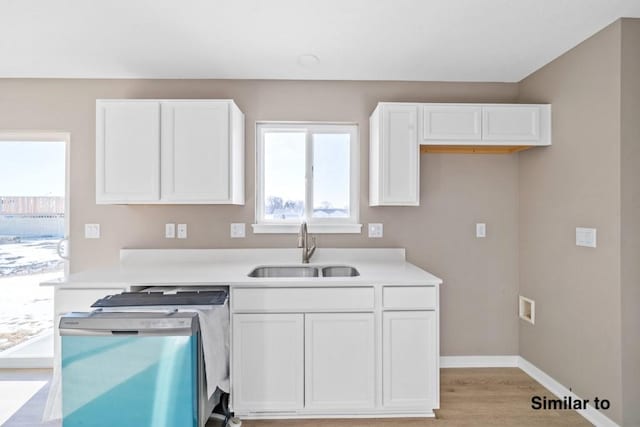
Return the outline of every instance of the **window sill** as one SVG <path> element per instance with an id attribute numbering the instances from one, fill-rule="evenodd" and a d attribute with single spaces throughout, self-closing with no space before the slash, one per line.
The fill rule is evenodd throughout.
<path id="1" fill-rule="evenodd" d="M 362 224 L 308 224 L 308 232 L 311 234 L 361 234 Z M 300 231 L 300 224 L 252 224 L 253 232 L 255 234 L 296 234 Z"/>

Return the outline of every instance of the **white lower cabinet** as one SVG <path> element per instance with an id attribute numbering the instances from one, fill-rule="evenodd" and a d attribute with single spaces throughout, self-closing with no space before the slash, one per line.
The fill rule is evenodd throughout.
<path id="1" fill-rule="evenodd" d="M 231 287 L 232 342 L 231 397 L 232 409 L 240 418 L 371 417 L 383 416 L 400 417 L 434 417 L 433 409 L 439 408 L 438 288 L 433 286 L 399 286 L 327 287 L 306 285 L 261 288 Z M 362 300 L 344 298 L 345 290 L 361 293 Z"/>
<path id="2" fill-rule="evenodd" d="M 389 311 L 383 313 L 383 407 L 388 408 L 418 408 L 433 409 L 438 407 L 438 371 L 437 330 L 436 315 L 435 311 Z"/>
<path id="3" fill-rule="evenodd" d="M 375 383 L 374 313 L 323 313 L 323 314 L 305 314 L 305 409 L 350 409 L 374 407 Z"/>
<path id="4" fill-rule="evenodd" d="M 304 331 L 303 314 L 235 314 L 233 318 L 233 364 L 232 369 L 233 381 L 232 388 L 234 411 L 279 412 L 295 411 L 304 407 L 304 344 L 303 337 Z"/>

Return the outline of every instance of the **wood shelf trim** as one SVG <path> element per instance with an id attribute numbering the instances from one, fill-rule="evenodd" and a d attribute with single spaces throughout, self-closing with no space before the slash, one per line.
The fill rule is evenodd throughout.
<path id="1" fill-rule="evenodd" d="M 533 146 L 525 146 L 521 145 L 515 146 L 503 145 L 505 146 L 461 145 L 420 145 L 420 153 L 439 153 L 462 154 L 509 154 L 528 149 Z"/>

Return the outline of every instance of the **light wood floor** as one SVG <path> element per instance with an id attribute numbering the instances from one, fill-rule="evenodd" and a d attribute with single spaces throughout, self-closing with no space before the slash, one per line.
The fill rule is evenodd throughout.
<path id="1" fill-rule="evenodd" d="M 530 401 L 533 394 L 553 398 L 552 394 L 518 368 L 475 368 L 473 369 L 441 369 L 441 409 L 437 411 L 437 419 L 362 419 L 340 420 L 295 420 L 243 421 L 242 427 L 273 427 L 277 426 L 316 427 L 472 427 L 478 426 L 513 427 L 558 427 L 591 426 L 588 422 L 574 411 L 559 411 L 531 410 Z M 2 427 L 50 426 L 59 427 L 59 423 L 40 424 L 40 419 L 48 387 L 44 387 Z M 50 378 L 50 371 L 0 371 L 0 380 L 33 380 Z M 206 427 L 215 427 L 216 423 L 209 423 Z"/>
<path id="2" fill-rule="evenodd" d="M 371 419 L 331 420 L 243 421 L 242 427 L 273 427 L 277 426 L 316 427 L 451 427 L 482 427 L 486 426 L 505 427 L 559 427 L 590 426 L 591 424 L 574 411 L 536 411 L 530 408 L 530 400 L 533 395 L 544 395 L 555 398 L 551 393 L 518 368 L 496 368 L 468 369 L 441 369 L 441 409 L 437 411 L 437 419 Z"/>

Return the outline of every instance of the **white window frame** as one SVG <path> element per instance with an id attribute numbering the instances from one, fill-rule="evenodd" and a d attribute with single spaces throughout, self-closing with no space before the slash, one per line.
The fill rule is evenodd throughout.
<path id="1" fill-rule="evenodd" d="M 360 147 L 357 123 L 333 123 L 311 122 L 307 123 L 275 122 L 257 122 L 256 127 L 256 177 L 255 182 L 256 196 L 255 213 L 256 223 L 252 225 L 254 233 L 295 233 L 299 232 L 300 220 L 282 220 L 276 221 L 264 219 L 264 136 L 266 132 L 305 132 L 306 136 L 305 147 L 306 159 L 305 172 L 305 213 L 302 221 L 307 221 L 310 233 L 329 233 L 333 234 L 352 233 L 361 233 L 362 224 L 358 224 L 359 218 Z M 313 177 L 312 173 L 313 151 L 313 134 L 321 134 L 350 133 L 350 186 L 349 190 L 350 216 L 346 218 L 313 218 Z"/>

